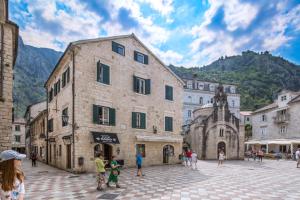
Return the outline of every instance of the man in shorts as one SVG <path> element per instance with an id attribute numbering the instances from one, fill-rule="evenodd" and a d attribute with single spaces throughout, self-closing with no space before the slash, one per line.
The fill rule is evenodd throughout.
<path id="1" fill-rule="evenodd" d="M 295 154 L 297 163 L 297 168 L 299 168 L 300 162 L 300 148 L 298 148 Z"/>
<path id="2" fill-rule="evenodd" d="M 142 167 L 143 157 L 141 153 L 138 153 L 136 157 L 136 162 L 138 170 L 137 171 L 137 176 L 144 176 L 144 174 L 142 174 Z"/>

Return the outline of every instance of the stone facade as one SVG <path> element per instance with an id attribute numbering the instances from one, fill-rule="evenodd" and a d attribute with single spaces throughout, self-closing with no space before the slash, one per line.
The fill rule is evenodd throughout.
<path id="1" fill-rule="evenodd" d="M 13 101 L 12 91 L 13 87 L 13 66 L 14 66 L 17 54 L 18 28 L 19 27 L 8 19 L 8 0 L 0 0 L 0 62 L 0 152 L 7 149 L 10 149 L 12 144 L 12 135 Z"/>
<path id="2" fill-rule="evenodd" d="M 26 110 L 24 117 L 26 125 L 25 128 L 25 139 L 26 151 L 27 157 L 29 157 L 31 152 L 36 149 L 32 147 L 32 132 L 34 129 L 32 126 L 34 125 L 33 121 L 45 110 L 46 110 L 46 101 L 42 101 L 35 104 L 29 105 Z"/>
<path id="3" fill-rule="evenodd" d="M 19 118 L 14 120 L 12 128 L 13 129 L 12 142 L 12 149 L 17 151 L 21 153 L 25 153 L 25 122 L 24 118 Z"/>
<path id="4" fill-rule="evenodd" d="M 95 148 L 102 150 L 109 161 L 112 155 L 116 155 L 118 160 L 124 161 L 124 166 L 135 166 L 136 147 L 145 149 L 144 165 L 158 165 L 164 162 L 177 163 L 182 147 L 182 138 L 180 134 L 182 122 L 182 116 L 183 82 L 150 51 L 137 39 L 135 34 L 121 36 L 74 42 L 70 44 L 54 70 L 45 84 L 48 92 L 48 119 L 54 123 L 48 129 L 49 153 L 49 163 L 57 167 L 74 171 L 95 171 L 94 158 Z M 103 106 L 100 108 L 109 108 L 109 116 L 114 116 L 113 124 L 102 125 L 95 123 L 95 106 Z M 110 133 L 117 135 L 120 144 L 112 144 L 96 143 L 92 136 L 91 132 Z M 149 94 L 140 94 L 134 91 L 135 85 L 135 76 L 145 80 L 150 80 Z M 108 84 L 97 81 L 97 66 L 101 63 L 109 67 Z M 133 128 L 133 113 L 144 113 L 146 118 L 144 128 Z M 172 117 L 173 131 L 165 131 L 166 117 Z M 166 100 L 166 86 L 172 86 L 173 100 Z M 144 64 L 135 61 L 135 50 L 144 55 Z M 111 50 L 116 43 L 124 47 L 119 54 Z M 62 115 L 68 116 L 68 123 L 64 127 Z M 171 153 L 165 161 L 166 156 L 166 146 Z M 57 148 L 62 148 L 62 154 L 57 156 Z M 63 84 L 64 76 L 68 80 Z M 58 94 L 52 95 L 53 89 Z M 137 88 L 141 89 L 141 82 Z M 96 120 L 100 117 L 96 113 Z M 110 110 L 114 110 L 111 115 Z M 145 87 L 147 91 L 147 82 Z"/>
<path id="5" fill-rule="evenodd" d="M 267 152 L 275 153 L 276 152 L 288 152 L 295 151 L 299 144 L 300 148 L 300 130 L 299 126 L 300 120 L 300 92 L 294 92 L 285 90 L 278 94 L 278 98 L 271 104 L 257 110 L 252 113 L 252 122 L 253 126 L 252 133 L 253 131 L 252 139 L 245 144 L 248 144 L 248 148 L 263 148 Z"/>
<path id="6" fill-rule="evenodd" d="M 205 105 L 198 109 L 193 112 L 194 120 L 190 123 L 185 135 L 185 143 L 187 143 L 192 150 L 196 151 L 200 159 L 217 159 L 219 152 L 222 148 L 225 152 L 227 159 L 243 159 L 244 155 L 244 151 L 243 147 L 244 143 L 244 126 L 239 124 L 239 119 L 230 112 L 228 107 L 227 96 L 224 91 L 222 86 L 218 86 L 217 91 L 214 97 L 212 105 Z"/>
<path id="7" fill-rule="evenodd" d="M 30 122 L 30 132 L 31 148 L 31 152 L 34 151 L 38 156 L 38 160 L 43 161 L 41 162 L 46 162 L 46 142 L 47 122 L 47 111 L 46 109 L 42 111 Z"/>
<path id="8" fill-rule="evenodd" d="M 184 97 L 183 102 L 184 100 L 183 115 L 184 125 L 189 124 L 193 119 L 193 111 L 200 108 L 204 105 L 208 104 L 212 104 L 216 89 L 218 87 L 218 83 L 211 82 L 207 82 L 197 79 L 197 77 L 189 77 L 185 75 L 181 78 L 185 81 L 184 92 Z M 238 119 L 240 112 L 240 96 L 237 92 L 236 85 L 224 85 L 224 89 L 227 95 L 228 104 L 230 112 L 234 114 Z"/>

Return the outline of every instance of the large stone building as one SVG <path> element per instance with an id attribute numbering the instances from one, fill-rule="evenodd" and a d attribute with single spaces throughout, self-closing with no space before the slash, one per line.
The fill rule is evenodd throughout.
<path id="1" fill-rule="evenodd" d="M 21 153 L 25 153 L 25 122 L 24 118 L 19 118 L 14 120 L 12 130 L 13 128 L 12 135 L 12 149 Z"/>
<path id="2" fill-rule="evenodd" d="M 25 113 L 24 117 L 26 125 L 25 126 L 25 131 L 26 139 L 25 137 L 26 153 L 29 158 L 31 152 L 36 150 L 36 148 L 32 145 L 33 137 L 33 130 L 34 130 L 33 126 L 35 123 L 37 117 L 46 110 L 46 101 L 42 101 L 28 106 Z"/>
<path id="3" fill-rule="evenodd" d="M 47 145 L 46 141 L 47 123 L 47 111 L 46 109 L 42 111 L 41 111 L 35 118 L 31 120 L 30 125 L 30 143 L 31 151 L 33 151 L 36 153 L 38 160 L 43 161 L 41 162 L 46 162 L 47 156 L 46 158 L 47 152 L 46 153 L 47 148 L 46 145 Z"/>
<path id="4" fill-rule="evenodd" d="M 0 152 L 7 149 L 10 149 L 12 144 L 12 130 L 13 108 L 13 97 L 12 93 L 13 85 L 13 69 L 17 55 L 18 30 L 18 26 L 16 24 L 9 20 L 8 9 L 8 0 L 0 0 Z"/>
<path id="5" fill-rule="evenodd" d="M 198 155 L 199 159 L 217 159 L 220 150 L 224 150 L 226 155 L 226 159 L 243 159 L 244 155 L 244 129 L 243 125 L 240 125 L 239 120 L 235 115 L 230 112 L 226 94 L 224 91 L 223 86 L 219 85 L 217 88 L 215 95 L 213 99 L 213 104 L 207 104 L 198 109 L 193 111 L 193 121 L 189 124 L 185 134 L 185 141 Z"/>
<path id="6" fill-rule="evenodd" d="M 284 153 L 289 152 L 295 152 L 297 147 L 300 147 L 300 126 L 299 128 L 300 120 L 300 92 L 294 92 L 284 90 L 278 94 L 278 98 L 271 104 L 257 110 L 252 113 L 252 139 L 246 142 L 246 149 L 250 149 L 254 148 L 258 149 L 262 148 L 268 153 L 276 153 L 280 152 Z"/>
<path id="7" fill-rule="evenodd" d="M 209 82 L 203 81 L 198 79 L 196 75 L 184 75 L 180 78 L 182 78 L 185 83 L 184 90 L 184 100 L 183 115 L 184 125 L 189 124 L 193 119 L 193 111 L 200 108 L 206 104 L 212 104 L 215 93 L 219 83 Z M 240 96 L 237 92 L 236 85 L 224 85 L 224 89 L 227 95 L 227 99 L 230 112 L 234 114 L 239 119 L 240 107 Z"/>
<path id="8" fill-rule="evenodd" d="M 137 151 L 141 151 L 144 157 L 144 165 L 154 165 L 166 163 L 176 163 L 182 148 L 182 138 L 180 134 L 182 122 L 183 81 L 178 77 L 153 54 L 135 35 L 120 36 L 78 41 L 70 43 L 45 84 L 48 95 L 48 132 L 47 137 L 49 144 L 49 164 L 72 171 L 94 171 L 94 157 L 97 152 L 103 151 L 106 160 L 110 160 L 112 155 L 116 155 L 120 163 L 126 166 L 135 166 L 135 156 Z"/>

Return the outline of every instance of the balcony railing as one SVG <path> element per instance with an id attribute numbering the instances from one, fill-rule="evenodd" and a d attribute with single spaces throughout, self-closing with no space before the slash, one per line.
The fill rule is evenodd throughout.
<path id="1" fill-rule="evenodd" d="M 273 117 L 275 123 L 288 123 L 290 120 L 290 115 L 288 114 L 284 114 L 286 115 L 278 115 L 275 117 Z"/>

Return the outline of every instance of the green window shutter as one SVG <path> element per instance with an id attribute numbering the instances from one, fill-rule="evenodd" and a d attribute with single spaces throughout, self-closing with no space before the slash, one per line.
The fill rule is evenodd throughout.
<path id="1" fill-rule="evenodd" d="M 141 118 L 140 116 L 141 122 L 141 127 L 139 128 L 144 129 L 146 129 L 146 114 L 144 113 L 140 113 Z"/>
<path id="2" fill-rule="evenodd" d="M 173 87 L 169 86 L 170 90 L 169 88 L 169 98 L 170 96 L 169 100 L 173 100 Z"/>
<path id="3" fill-rule="evenodd" d="M 134 92 L 138 92 L 138 80 L 136 76 L 133 76 L 133 90 Z"/>
<path id="4" fill-rule="evenodd" d="M 134 60 L 137 61 L 137 53 L 138 52 L 134 51 Z"/>
<path id="5" fill-rule="evenodd" d="M 61 92 L 60 91 L 60 86 L 61 80 L 59 79 L 57 83 L 57 93 Z"/>
<path id="6" fill-rule="evenodd" d="M 148 56 L 146 55 L 144 55 L 144 64 L 148 64 Z"/>
<path id="7" fill-rule="evenodd" d="M 137 113 L 136 112 L 132 112 L 132 128 L 136 128 L 137 127 L 136 125 L 136 121 L 137 115 L 136 117 Z"/>
<path id="8" fill-rule="evenodd" d="M 168 94 L 169 96 L 168 92 L 169 94 L 168 86 L 165 86 L 165 99 L 168 99 Z"/>
<path id="9" fill-rule="evenodd" d="M 165 117 L 165 131 L 173 131 L 173 118 L 171 117 Z"/>
<path id="10" fill-rule="evenodd" d="M 166 85 L 165 88 L 165 98 L 168 100 L 173 100 L 173 87 L 169 86 Z"/>
<path id="11" fill-rule="evenodd" d="M 70 79 L 70 68 L 68 68 L 66 72 L 66 77 L 67 75 L 66 79 L 67 81 L 65 82 L 69 83 Z"/>
<path id="12" fill-rule="evenodd" d="M 100 82 L 100 75 L 101 65 L 99 60 L 97 63 L 97 81 Z"/>
<path id="13" fill-rule="evenodd" d="M 109 108 L 109 125 L 114 126 L 115 126 L 116 122 L 116 113 L 114 108 Z"/>
<path id="14" fill-rule="evenodd" d="M 112 41 L 112 51 L 116 52 L 117 54 L 118 52 L 118 44 Z"/>
<path id="15" fill-rule="evenodd" d="M 150 94 L 151 92 L 151 79 L 146 79 L 145 82 L 145 86 L 146 84 L 145 88 L 145 92 L 146 94 Z"/>
<path id="16" fill-rule="evenodd" d="M 93 123 L 98 124 L 100 124 L 99 113 L 99 109 L 100 107 L 96 105 L 93 105 Z"/>
<path id="17" fill-rule="evenodd" d="M 103 83 L 108 84 L 110 84 L 110 67 L 106 65 L 102 64 L 101 65 L 103 72 Z"/>
<path id="18" fill-rule="evenodd" d="M 62 89 L 66 84 L 66 76 L 65 71 L 62 75 Z"/>

